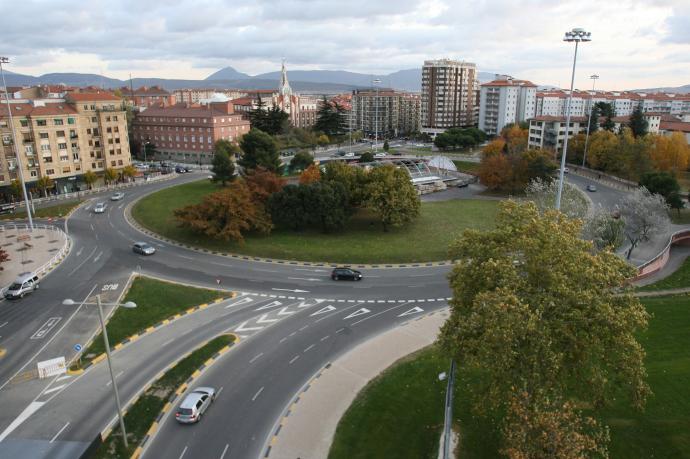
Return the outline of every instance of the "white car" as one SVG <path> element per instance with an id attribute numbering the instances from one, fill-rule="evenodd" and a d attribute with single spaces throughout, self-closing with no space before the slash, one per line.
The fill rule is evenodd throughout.
<path id="1" fill-rule="evenodd" d="M 93 212 L 98 214 L 103 213 L 105 212 L 106 208 L 106 204 L 102 202 L 96 204 L 93 210 Z"/>
<path id="2" fill-rule="evenodd" d="M 114 194 L 110 197 L 111 201 L 118 201 L 124 198 L 125 194 L 122 192 L 118 192 Z"/>
<path id="3" fill-rule="evenodd" d="M 351 152 L 347 152 L 349 153 L 345 153 L 344 157 L 355 157 L 355 153 Z"/>
<path id="4" fill-rule="evenodd" d="M 199 387 L 187 395 L 179 407 L 175 415 L 178 422 L 186 424 L 199 422 L 202 416 L 206 411 L 215 399 L 216 395 L 215 389 L 211 387 Z"/>
<path id="5" fill-rule="evenodd" d="M 381 152 L 374 154 L 374 157 L 377 158 L 384 158 L 388 155 L 387 154 L 383 152 Z"/>

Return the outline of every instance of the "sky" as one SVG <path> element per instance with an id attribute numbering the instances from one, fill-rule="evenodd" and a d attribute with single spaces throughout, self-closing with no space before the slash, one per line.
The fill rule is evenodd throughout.
<path id="1" fill-rule="evenodd" d="M 690 84 L 690 0 L 575 0 L 225 0 L 74 0 L 0 0 L 4 20 L 0 32 L 0 53 L 12 59 L 6 70 L 33 75 L 56 72 L 94 73 L 116 78 L 147 77 L 202 79 L 220 68 L 231 66 L 250 75 L 279 70 L 281 58 L 285 58 L 289 69 L 349 70 L 354 72 L 383 74 L 402 69 L 420 67 L 425 59 L 452 58 L 476 63 L 479 71 L 504 73 L 545 85 L 569 87 L 574 45 L 561 41 L 566 31 L 579 26 L 592 33 L 592 42 L 579 45 L 575 88 L 586 89 L 591 86 L 590 74 L 598 74 L 597 89 L 627 89 Z"/>

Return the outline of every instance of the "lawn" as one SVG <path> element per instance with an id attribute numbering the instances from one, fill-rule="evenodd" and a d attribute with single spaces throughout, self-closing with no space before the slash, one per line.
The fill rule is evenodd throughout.
<path id="1" fill-rule="evenodd" d="M 74 208 L 83 202 L 82 200 L 77 200 L 75 201 L 65 202 L 58 204 L 44 207 L 36 208 L 35 213 L 31 215 L 35 218 L 61 217 L 69 213 Z M 22 219 L 27 218 L 26 211 L 22 210 L 11 214 L 5 214 L 0 216 L 0 220 L 13 219 Z"/>
<path id="2" fill-rule="evenodd" d="M 138 276 L 133 282 L 123 302 L 132 301 L 137 304 L 137 308 L 132 309 L 118 308 L 112 316 L 106 325 L 111 346 L 121 342 L 128 337 L 189 308 L 204 303 L 208 303 L 228 293 L 175 284 Z M 102 335 L 99 333 L 88 348 L 83 352 L 83 356 L 97 356 L 105 351 Z"/>
<path id="3" fill-rule="evenodd" d="M 647 352 L 646 365 L 649 383 L 654 394 L 649 398 L 644 412 L 636 411 L 621 401 L 595 415 L 611 428 L 610 458 L 690 458 L 690 335 L 687 331 L 690 327 L 690 296 L 670 296 L 642 300 L 649 312 L 653 314 L 648 331 L 640 334 L 639 339 Z M 339 423 L 330 456 L 335 459 L 349 457 L 436 457 L 443 416 L 443 385 L 435 379 L 438 373 L 447 369 L 448 361 L 432 346 L 395 364 L 367 386 L 358 396 Z M 454 403 L 454 414 L 461 433 L 459 457 L 482 458 L 498 458 L 499 438 L 495 426 L 496 422 L 473 415 L 470 410 L 467 394 L 475 382 L 475 375 L 461 370 L 458 372 Z"/>
<path id="4" fill-rule="evenodd" d="M 690 208 L 684 208 L 679 211 L 673 210 L 669 211 L 669 215 L 671 220 L 674 224 L 683 224 L 685 225 L 690 224 Z"/>
<path id="5" fill-rule="evenodd" d="M 478 173 L 480 167 L 480 163 L 476 162 L 467 161 L 459 160 L 453 160 L 453 162 L 456 166 L 459 171 L 464 171 L 472 173 Z"/>
<path id="6" fill-rule="evenodd" d="M 109 436 L 98 448 L 92 457 L 99 458 L 130 458 L 142 440 L 172 394 L 205 362 L 220 350 L 233 344 L 235 338 L 230 335 L 220 335 L 182 359 L 159 379 L 130 407 L 125 416 L 125 423 L 129 448 L 125 450 L 119 425 L 114 429 Z"/>
<path id="7" fill-rule="evenodd" d="M 674 272 L 670 275 L 656 282 L 639 288 L 640 291 L 654 291 L 690 287 L 690 258 L 686 258 L 682 265 Z"/>
<path id="8" fill-rule="evenodd" d="M 170 239 L 216 251 L 279 259 L 350 263 L 393 263 L 420 262 L 446 259 L 449 243 L 465 228 L 489 229 L 493 227 L 498 202 L 486 200 L 457 200 L 422 204 L 421 216 L 414 222 L 404 227 L 391 229 L 388 233 L 384 233 L 377 219 L 367 211 L 361 211 L 353 218 L 345 231 L 332 234 L 323 234 L 317 231 L 296 232 L 288 230 L 274 230 L 270 236 L 249 235 L 244 245 L 206 238 L 178 226 L 173 215 L 174 209 L 200 201 L 204 195 L 217 190 L 217 186 L 206 181 L 200 181 L 169 188 L 150 195 L 138 202 L 133 210 L 133 217 L 147 228 Z"/>

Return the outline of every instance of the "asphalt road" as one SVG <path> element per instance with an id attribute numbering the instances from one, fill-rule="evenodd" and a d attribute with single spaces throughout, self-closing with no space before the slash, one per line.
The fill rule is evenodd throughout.
<path id="1" fill-rule="evenodd" d="M 99 197 L 82 206 L 68 222 L 68 231 L 75 244 L 67 260 L 42 282 L 42 289 L 20 301 L 0 304 L 0 346 L 8 349 L 0 373 L 0 398 L 4 408 L 0 414 L 0 456 L 39 457 L 75 457 L 113 418 L 114 408 L 103 362 L 80 376 L 11 383 L 40 360 L 59 356 L 72 357 L 75 343 L 83 343 L 98 328 L 94 308 L 60 305 L 63 298 L 85 299 L 100 291 L 111 300 L 117 299 L 132 271 L 200 285 L 226 288 L 244 293 L 241 298 L 192 315 L 128 345 L 115 353 L 115 367 L 123 400 L 131 399 L 146 382 L 190 349 L 221 332 L 230 331 L 243 336 L 240 343 L 202 376 L 198 383 L 224 389 L 200 425 L 180 427 L 174 420 L 165 422 L 155 440 L 148 446 L 147 457 L 224 457 L 251 458 L 261 456 L 266 438 L 281 411 L 309 377 L 326 363 L 371 336 L 422 313 L 443 308 L 450 294 L 445 277 L 449 267 L 427 267 L 366 270 L 363 282 L 331 282 L 328 268 L 306 267 L 247 261 L 191 251 L 146 237 L 129 225 L 124 214 L 128 205 L 141 196 L 169 185 L 202 177 L 199 173 L 180 176 L 172 182 L 152 184 L 127 190 L 125 200 L 109 204 L 106 214 L 94 215 L 90 209 Z M 142 239 L 158 247 L 156 255 L 144 258 L 131 253 L 131 243 Z M 619 199 L 621 193 L 599 185 L 599 192 L 590 194 L 594 201 L 607 205 Z M 570 180 L 583 188 L 589 181 L 571 175 Z M 40 329 L 40 338 L 32 339 Z"/>

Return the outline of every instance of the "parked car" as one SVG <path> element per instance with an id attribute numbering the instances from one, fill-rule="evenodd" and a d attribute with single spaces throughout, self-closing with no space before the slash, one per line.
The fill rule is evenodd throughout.
<path id="1" fill-rule="evenodd" d="M 4 204 L 0 205 L 0 214 L 12 214 L 14 213 L 16 209 L 16 205 L 14 204 Z"/>
<path id="2" fill-rule="evenodd" d="M 102 202 L 98 203 L 94 206 L 93 212 L 98 214 L 103 213 L 105 212 L 106 208 L 106 204 Z"/>
<path id="3" fill-rule="evenodd" d="M 22 298 L 28 293 L 30 293 L 39 288 L 39 279 L 36 274 L 32 272 L 24 273 L 18 276 L 15 280 L 7 289 L 4 293 L 4 297 L 8 299 Z"/>
<path id="4" fill-rule="evenodd" d="M 379 152 L 373 155 L 375 156 L 373 157 L 378 158 L 383 158 L 387 156 L 388 155 L 384 152 Z"/>
<path id="5" fill-rule="evenodd" d="M 153 254 L 157 251 L 154 247 L 149 244 L 145 242 L 138 242 L 133 245 L 133 252 L 136 253 L 143 255 L 151 255 Z"/>
<path id="6" fill-rule="evenodd" d="M 331 278 L 334 280 L 355 280 L 359 281 L 362 280 L 362 275 L 360 271 L 354 270 L 350 268 L 344 267 L 338 267 L 334 268 L 331 274 Z"/>
<path id="7" fill-rule="evenodd" d="M 199 422 L 202 416 L 206 411 L 215 399 L 216 395 L 215 389 L 211 387 L 199 387 L 187 395 L 178 408 L 175 417 L 178 422 L 187 424 Z"/>
<path id="8" fill-rule="evenodd" d="M 564 168 L 564 173 L 568 174 L 569 172 L 569 168 L 567 167 Z"/>
<path id="9" fill-rule="evenodd" d="M 587 191 L 592 192 L 596 192 L 597 190 L 596 186 L 591 184 L 587 186 Z"/>
<path id="10" fill-rule="evenodd" d="M 348 157 L 350 158 L 355 157 L 355 153 L 353 152 L 348 152 L 343 155 L 344 157 Z"/>
<path id="11" fill-rule="evenodd" d="M 118 201 L 123 199 L 125 195 L 123 192 L 116 192 L 110 197 L 111 201 Z"/>

